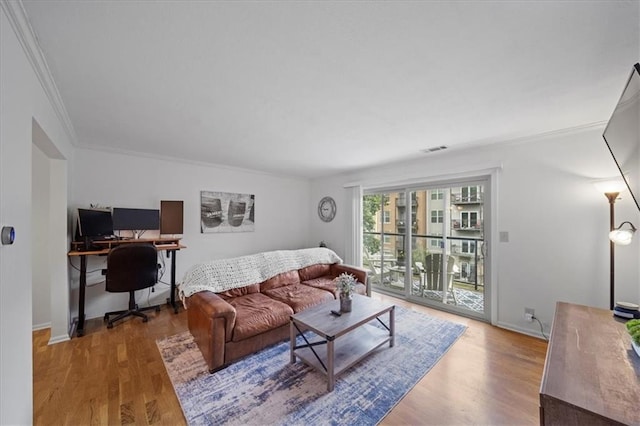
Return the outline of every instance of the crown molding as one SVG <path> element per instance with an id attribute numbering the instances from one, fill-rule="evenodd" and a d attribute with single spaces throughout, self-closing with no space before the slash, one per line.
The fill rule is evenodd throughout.
<path id="1" fill-rule="evenodd" d="M 28 16 L 21 0 L 1 0 L 0 5 L 8 19 L 50 103 L 56 115 L 60 121 L 72 145 L 77 146 L 77 136 L 49 67 L 38 41 L 37 37 L 30 23 Z"/>
<path id="2" fill-rule="evenodd" d="M 489 148 L 505 145 L 514 145 L 528 143 L 555 137 L 576 134 L 593 130 L 604 129 L 608 121 L 599 121 L 571 127 L 556 129 L 544 132 L 518 137 L 499 139 L 490 138 L 458 144 L 451 146 L 449 150 L 480 148 L 478 149 Z"/>
<path id="3" fill-rule="evenodd" d="M 77 145 L 78 150 L 82 150 L 134 157 L 144 158 L 172 163 L 178 163 L 208 168 L 216 168 L 238 172 L 284 179 L 288 179 L 305 180 L 309 181 L 314 179 L 303 175 L 289 174 L 282 172 L 276 172 L 265 170 L 247 168 L 211 162 L 194 160 L 185 158 L 162 155 L 159 154 L 105 146 L 99 146 L 84 144 Z"/>

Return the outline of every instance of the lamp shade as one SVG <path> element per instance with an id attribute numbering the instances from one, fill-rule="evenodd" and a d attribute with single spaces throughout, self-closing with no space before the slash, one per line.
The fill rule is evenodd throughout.
<path id="1" fill-rule="evenodd" d="M 609 239 L 614 243 L 620 245 L 629 245 L 631 242 L 636 229 L 630 222 L 624 221 L 620 226 L 609 233 Z M 630 229 L 620 229 L 626 224 L 630 225 Z"/>
<path id="2" fill-rule="evenodd" d="M 612 193 L 621 192 L 626 189 L 626 184 L 622 177 L 613 178 L 595 181 L 593 183 L 597 191 L 601 193 Z"/>

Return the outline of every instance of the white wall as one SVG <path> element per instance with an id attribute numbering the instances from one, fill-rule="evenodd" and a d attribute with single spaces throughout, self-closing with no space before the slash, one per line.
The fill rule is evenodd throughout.
<path id="1" fill-rule="evenodd" d="M 68 222 L 68 171 L 69 165 L 67 160 L 49 156 L 48 160 L 49 170 L 49 179 L 48 184 L 49 192 L 48 242 L 49 280 L 51 285 L 50 296 L 51 327 L 49 344 L 69 340 L 71 319 L 70 312 L 70 299 L 69 272 L 67 252 L 70 246 L 71 238 L 71 228 Z"/>
<path id="2" fill-rule="evenodd" d="M 178 252 L 176 280 L 180 281 L 188 268 L 197 263 L 208 260 L 237 256 L 275 249 L 295 249 L 309 246 L 309 199 L 310 183 L 307 179 L 290 178 L 218 166 L 197 165 L 139 156 L 125 155 L 85 149 L 80 149 L 75 152 L 74 172 L 71 177 L 73 188 L 73 207 L 86 207 L 90 204 L 99 204 L 104 206 L 160 209 L 160 200 L 184 200 L 184 231 L 183 242 L 188 248 Z M 255 232 L 200 234 L 200 194 L 201 190 L 255 194 Z M 126 305 L 126 296 L 104 292 L 103 276 L 98 271 L 88 276 L 88 285 L 97 284 L 87 288 L 86 318 L 101 317 L 106 311 L 121 309 Z M 155 293 L 151 293 L 151 302 L 162 301 L 167 297 L 168 289 L 160 284 Z M 77 303 L 78 273 L 72 275 L 74 315 L 77 315 Z M 88 264 L 88 270 L 104 268 L 105 259 L 93 257 Z M 137 297 L 145 304 L 148 292 L 144 289 Z M 162 281 L 169 282 L 170 261 L 165 258 L 168 270 Z M 79 259 L 75 259 L 74 264 L 79 265 Z"/>
<path id="3" fill-rule="evenodd" d="M 462 151 L 452 150 L 413 161 L 312 182 L 312 210 L 322 196 L 333 195 L 338 202 L 338 212 L 335 220 L 329 224 L 321 222 L 314 213 L 311 230 L 311 240 L 325 240 L 341 254 L 345 251 L 344 234 L 348 224 L 347 192 L 342 185 L 354 182 L 390 182 L 423 177 L 435 177 L 502 164 L 502 170 L 498 174 L 496 231 L 509 231 L 510 243 L 495 243 L 491 253 L 496 263 L 492 285 L 496 295 L 496 325 L 534 334 L 538 333 L 537 324 L 526 323 L 522 318 L 524 307 L 532 307 L 548 329 L 552 320 L 556 301 L 565 301 L 607 308 L 609 303 L 609 247 L 608 242 L 609 212 L 607 199 L 595 190 L 592 183 L 594 179 L 615 176 L 617 171 L 598 128 L 538 138 L 523 142 Z M 631 246 L 616 248 L 616 299 L 639 302 L 640 298 L 640 279 L 637 266 L 640 249 L 640 238 L 636 238 Z M 630 220 L 640 225 L 640 215 L 627 194 L 616 205 L 616 221 Z"/>
<path id="4" fill-rule="evenodd" d="M 16 243 L 0 248 L 0 424 L 31 424 L 33 409 L 32 395 L 32 319 L 31 192 L 33 125 L 35 119 L 64 158 L 70 158 L 72 153 L 70 139 L 52 106 L 25 53 L 7 15 L 7 11 L 13 6 L 3 2 L 0 17 L 0 108 L 0 226 L 14 225 L 17 234 Z M 66 251 L 62 250 L 61 257 L 65 260 L 62 269 L 66 268 Z M 60 284 L 66 289 L 67 283 L 66 273 L 64 279 Z M 60 245 L 66 245 L 66 241 L 60 241 Z"/>
<path id="5" fill-rule="evenodd" d="M 32 151 L 32 264 L 32 307 L 33 329 L 47 328 L 51 326 L 51 289 L 49 255 L 49 237 L 48 239 L 50 193 L 48 184 L 50 175 L 49 160 L 45 154 L 35 145 Z"/>

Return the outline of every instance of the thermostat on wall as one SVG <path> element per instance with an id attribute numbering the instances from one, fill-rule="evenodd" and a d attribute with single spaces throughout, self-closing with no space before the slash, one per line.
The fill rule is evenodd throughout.
<path id="1" fill-rule="evenodd" d="M 9 226 L 4 226 L 6 227 L 2 227 L 1 234 L 1 241 L 3 245 L 12 245 L 15 239 L 15 230 L 13 227 Z"/>

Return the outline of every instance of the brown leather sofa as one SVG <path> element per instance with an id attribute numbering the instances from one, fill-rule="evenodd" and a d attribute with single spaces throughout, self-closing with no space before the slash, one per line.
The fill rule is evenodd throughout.
<path id="1" fill-rule="evenodd" d="M 289 320 L 290 316 L 307 308 L 337 298 L 338 294 L 333 279 L 344 272 L 354 275 L 358 281 L 355 291 L 360 294 L 369 294 L 366 270 L 352 266 L 337 264 L 318 264 L 280 274 L 262 282 L 219 293 L 204 291 L 196 293 L 186 299 L 188 326 L 197 343 L 211 373 L 220 369 L 247 355 L 289 338 Z"/>

